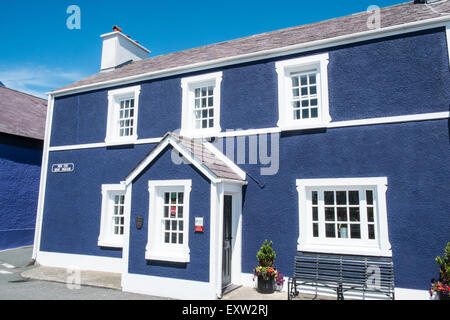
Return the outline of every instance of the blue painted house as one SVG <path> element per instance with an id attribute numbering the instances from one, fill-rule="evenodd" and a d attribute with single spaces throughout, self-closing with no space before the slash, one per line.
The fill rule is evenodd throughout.
<path id="1" fill-rule="evenodd" d="M 411 2 L 314 24 L 286 29 L 147 59 L 149 51 L 116 28 L 103 36 L 102 72 L 49 93 L 49 112 L 45 141 L 34 256 L 41 265 L 122 273 L 122 290 L 185 299 L 215 299 L 222 296 L 223 288 L 230 284 L 251 286 L 257 251 L 265 239 L 272 240 L 277 254 L 276 267 L 287 277 L 292 276 L 295 255 L 298 251 L 388 257 L 394 260 L 396 298 L 427 298 L 430 279 L 436 276 L 435 256 L 440 254 L 450 235 L 450 150 L 449 127 L 450 83 L 449 63 L 450 21 L 450 1 L 425 4 Z"/>
<path id="2" fill-rule="evenodd" d="M 47 104 L 46 100 L 7 88 L 0 83 L 0 208 L 0 250 L 4 250 L 31 245 L 33 244 L 39 191 L 43 143 L 45 128 L 45 121 Z"/>

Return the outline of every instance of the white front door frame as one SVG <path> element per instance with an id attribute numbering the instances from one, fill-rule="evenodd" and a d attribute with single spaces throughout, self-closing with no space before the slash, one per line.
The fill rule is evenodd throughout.
<path id="1" fill-rule="evenodd" d="M 242 284 L 242 205 L 243 201 L 242 194 L 242 189 L 246 182 L 236 181 L 222 181 L 216 184 L 211 183 L 211 207 L 210 258 L 210 272 L 211 274 L 210 281 L 213 282 L 216 289 L 216 294 L 218 298 L 222 298 L 222 259 L 223 247 L 224 195 L 230 195 L 233 197 L 232 208 L 232 235 L 233 239 L 232 244 L 232 255 L 231 278 L 232 283 L 238 285 Z"/>

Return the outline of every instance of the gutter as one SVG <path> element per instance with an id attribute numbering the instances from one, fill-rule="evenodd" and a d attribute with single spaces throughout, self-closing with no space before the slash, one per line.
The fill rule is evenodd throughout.
<path id="1" fill-rule="evenodd" d="M 56 97 L 72 94 L 101 89 L 117 85 L 123 85 L 135 82 L 170 76 L 185 73 L 226 66 L 287 55 L 320 49 L 328 47 L 363 41 L 400 34 L 446 26 L 446 22 L 450 22 L 450 15 L 419 21 L 378 29 L 370 30 L 352 34 L 310 42 L 246 54 L 212 60 L 164 70 L 150 72 L 138 75 L 80 86 L 78 87 L 53 91 L 46 94 Z"/>

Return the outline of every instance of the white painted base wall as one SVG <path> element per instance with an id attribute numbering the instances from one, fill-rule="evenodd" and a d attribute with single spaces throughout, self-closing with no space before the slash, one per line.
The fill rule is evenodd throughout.
<path id="1" fill-rule="evenodd" d="M 214 285 L 210 283 L 168 278 L 150 276 L 134 274 L 124 274 L 122 277 L 122 289 L 126 292 L 136 293 L 183 300 L 213 300 L 217 299 L 216 293 Z"/>
<path id="2" fill-rule="evenodd" d="M 41 266 L 51 267 L 83 270 L 104 272 L 119 273 L 123 273 L 123 260 L 120 258 L 115 258 L 92 256 L 57 253 L 45 252 L 40 251 L 37 255 L 37 261 Z"/>
<path id="3" fill-rule="evenodd" d="M 430 293 L 426 290 L 420 290 L 401 288 L 395 288 L 395 300 L 431 300 Z M 253 281 L 253 274 L 243 273 L 241 276 L 242 285 L 248 287 L 255 287 L 257 283 Z M 336 297 L 336 292 L 331 289 L 323 288 L 318 288 L 317 293 L 319 295 Z M 316 290 L 309 286 L 305 286 L 300 288 L 300 293 L 311 294 L 316 294 Z M 362 299 L 362 294 L 348 292 L 344 296 L 350 299 Z M 285 277 L 285 283 L 282 291 L 286 293 L 286 300 L 287 296 L 288 284 L 289 278 Z M 380 297 L 376 296 L 366 295 L 366 300 L 380 300 Z"/>

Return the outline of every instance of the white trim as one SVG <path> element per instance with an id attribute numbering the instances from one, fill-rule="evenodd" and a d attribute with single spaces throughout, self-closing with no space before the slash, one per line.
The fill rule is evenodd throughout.
<path id="1" fill-rule="evenodd" d="M 110 211 L 111 207 L 112 196 L 120 194 L 125 196 L 124 201 L 124 211 L 123 215 L 125 220 L 126 211 L 131 209 L 126 207 L 127 203 L 129 206 L 131 203 L 126 197 L 126 186 L 122 184 L 106 184 L 101 186 L 102 200 L 101 214 L 100 227 L 100 232 L 98 240 L 98 246 L 101 247 L 119 248 L 123 248 L 124 244 L 124 236 L 117 236 L 112 234 L 112 227 L 110 223 L 112 222 L 112 216 Z M 124 230 L 126 225 L 124 223 Z"/>
<path id="2" fill-rule="evenodd" d="M 40 182 L 38 204 L 36 218 L 36 228 L 35 232 L 32 259 L 37 259 L 38 252 L 40 251 L 40 247 L 42 231 L 43 215 L 45 198 L 47 177 L 48 167 L 49 153 L 51 136 L 51 131 L 53 119 L 54 101 L 54 97 L 49 94 L 48 101 L 47 114 L 45 130 L 45 134 L 43 151 L 41 169 Z"/>
<path id="3" fill-rule="evenodd" d="M 220 138 L 229 137 L 246 136 L 278 133 L 285 131 L 306 130 L 324 128 L 340 128 L 358 126 L 364 126 L 386 124 L 401 123 L 414 122 L 445 119 L 450 118 L 450 113 L 450 111 L 427 113 L 418 114 L 386 117 L 372 118 L 353 120 L 339 121 L 328 123 L 325 127 L 321 125 L 317 126 L 317 125 L 297 127 L 284 127 L 282 131 L 279 127 L 255 129 L 232 131 L 222 132 L 217 136 Z M 103 148 L 111 146 L 105 143 L 94 143 L 90 144 L 70 145 L 64 146 L 52 147 L 48 148 L 50 152 L 96 148 Z M 131 143 L 134 144 L 155 144 L 161 142 L 164 137 L 159 138 L 141 139 Z M 207 142 L 204 146 L 208 146 Z"/>
<path id="4" fill-rule="evenodd" d="M 328 75 L 329 54 L 325 53 L 311 56 L 279 61 L 275 63 L 278 77 L 278 105 L 279 117 L 277 125 L 283 130 L 284 128 L 295 127 L 300 128 L 312 126 L 324 127 L 332 121 L 329 111 Z M 317 95 L 319 116 L 316 120 L 312 118 L 299 120 L 294 120 L 293 116 L 292 99 L 290 99 L 292 93 L 291 72 L 303 72 L 311 69 L 315 70 L 317 77 L 318 91 Z"/>
<path id="5" fill-rule="evenodd" d="M 386 197 L 387 185 L 387 177 L 380 178 L 364 178 L 300 179 L 296 180 L 298 194 L 299 234 L 297 250 L 299 251 L 364 255 L 392 257 L 391 245 L 389 241 L 387 217 Z M 369 244 L 367 241 L 356 242 L 352 244 L 348 241 L 336 241 L 340 239 L 324 240 L 312 237 L 310 227 L 311 223 L 309 215 L 307 189 L 314 188 L 322 188 L 353 187 L 374 187 L 374 199 L 376 199 L 376 223 L 377 237 L 376 241 L 371 240 Z"/>
<path id="6" fill-rule="evenodd" d="M 183 300 L 215 300 L 216 298 L 214 287 L 210 282 L 203 282 L 170 278 L 133 274 L 122 274 L 122 287 L 123 291 L 128 292 L 171 298 Z"/>
<path id="7" fill-rule="evenodd" d="M 148 222 L 148 239 L 146 247 L 145 256 L 145 260 L 153 260 L 186 263 L 190 262 L 189 236 L 190 202 L 190 195 L 192 188 L 192 180 L 148 180 L 149 201 Z M 161 226 L 162 210 L 162 196 L 159 192 L 167 190 L 163 188 L 180 188 L 184 194 L 183 209 L 183 219 L 184 225 L 183 236 L 183 245 L 176 244 L 166 245 L 162 242 L 162 235 L 163 231 Z"/>
<path id="8" fill-rule="evenodd" d="M 138 139 L 138 133 L 137 135 L 138 126 L 139 104 L 139 98 L 141 90 L 141 85 L 136 85 L 138 86 L 129 87 L 113 90 L 108 91 L 108 103 L 107 126 L 107 130 L 106 135 L 105 142 L 107 146 L 111 146 L 121 144 L 127 144 L 132 143 Z M 119 130 L 118 123 L 119 99 L 134 99 L 134 107 L 133 130 L 133 135 L 128 136 L 120 137 L 118 132 Z"/>
<path id="9" fill-rule="evenodd" d="M 449 61 L 450 64 L 450 22 L 448 23 L 446 23 L 446 31 L 447 45 Z"/>
<path id="10" fill-rule="evenodd" d="M 61 253 L 43 252 L 38 252 L 37 261 L 40 265 L 48 267 L 65 268 L 95 271 L 103 272 L 120 273 L 123 271 L 123 260 L 120 258 L 116 258 L 93 256 Z"/>
<path id="11" fill-rule="evenodd" d="M 131 76 L 72 88 L 58 90 L 48 93 L 57 96 L 67 95 L 97 89 L 106 88 L 115 85 L 129 84 L 139 81 L 143 81 L 191 72 L 200 71 L 226 66 L 276 57 L 291 55 L 292 54 L 332 47 L 397 35 L 445 26 L 446 22 L 450 21 L 450 16 L 444 16 L 440 17 L 419 21 L 378 29 L 374 29 L 362 32 L 331 38 L 278 48 L 240 55 L 212 60 L 169 69 L 145 73 L 140 75 Z"/>
<path id="12" fill-rule="evenodd" d="M 395 299 L 398 300 L 432 300 L 430 294 L 428 290 L 419 290 L 415 289 L 399 288 L 395 288 Z"/>
<path id="13" fill-rule="evenodd" d="M 129 255 L 130 243 L 131 221 L 131 208 L 132 188 L 132 184 L 126 186 L 125 201 L 125 223 L 124 238 L 124 242 L 122 252 L 123 268 L 121 272 L 122 274 L 128 274 L 129 266 Z M 122 280 L 122 288 L 123 286 L 123 276 L 121 282 Z"/>
<path id="14" fill-rule="evenodd" d="M 218 135 L 221 131 L 220 122 L 221 100 L 221 86 L 223 74 L 222 72 L 215 72 L 197 76 L 182 78 L 181 80 L 182 94 L 182 114 L 180 135 L 188 137 L 208 137 Z M 214 94 L 213 98 L 214 102 L 214 127 L 206 129 L 195 129 L 194 124 L 194 107 L 192 103 L 194 99 L 194 89 L 200 86 L 214 86 Z"/>

